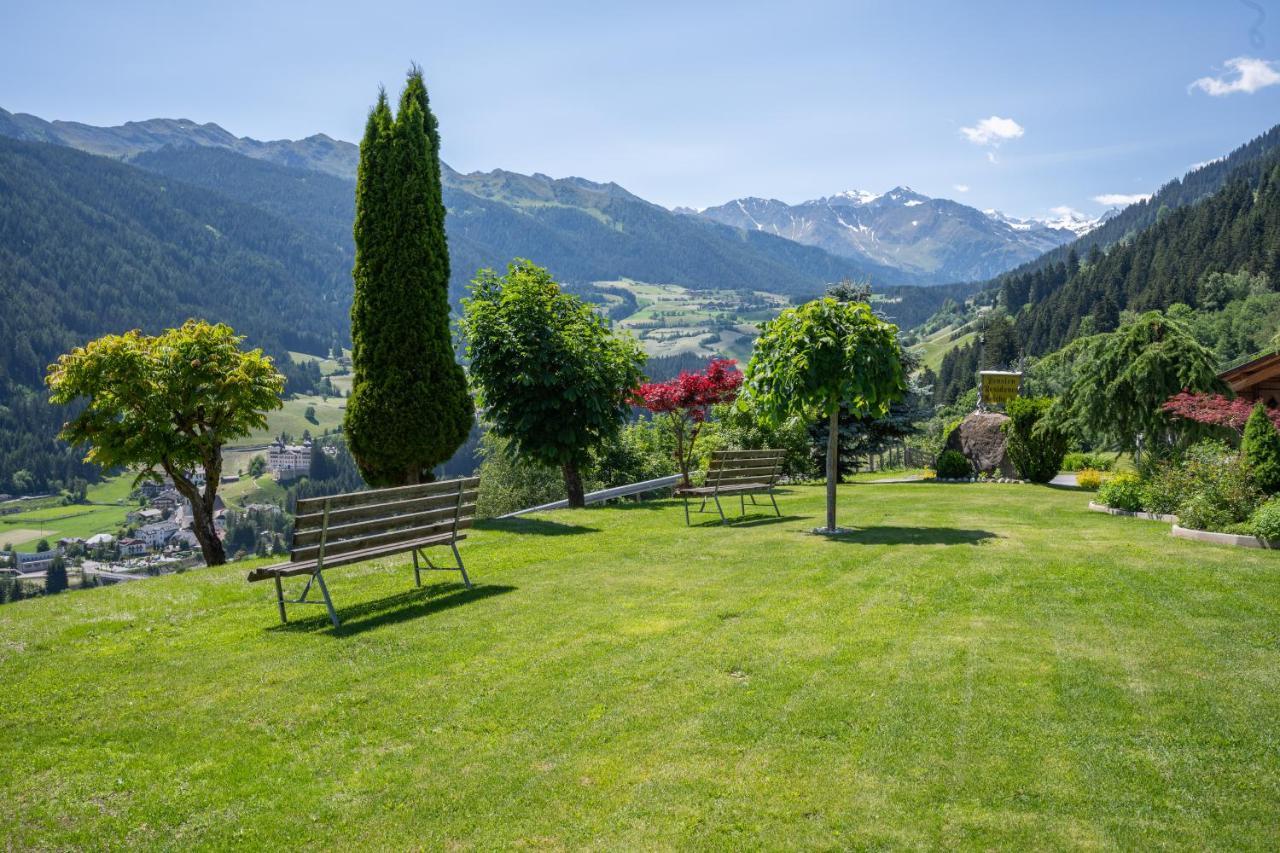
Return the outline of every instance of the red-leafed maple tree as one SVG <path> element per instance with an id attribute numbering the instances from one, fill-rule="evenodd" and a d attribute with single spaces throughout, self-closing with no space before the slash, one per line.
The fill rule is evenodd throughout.
<path id="1" fill-rule="evenodd" d="M 657 415 L 665 416 L 675 439 L 675 454 L 684 486 L 690 485 L 689 470 L 693 463 L 696 440 L 714 405 L 735 401 L 744 376 L 734 368 L 736 361 L 729 359 L 712 359 L 703 371 L 692 372 L 682 371 L 679 376 L 666 382 L 644 384 L 632 391 L 631 398 L 633 403 Z"/>
<path id="2" fill-rule="evenodd" d="M 1174 416 L 1199 423 L 1229 428 L 1242 433 L 1255 404 L 1241 398 L 1229 398 L 1220 394 L 1194 393 L 1185 390 L 1167 399 L 1163 406 L 1164 411 Z M 1266 412 L 1274 425 L 1280 430 L 1280 409 L 1270 408 Z"/>

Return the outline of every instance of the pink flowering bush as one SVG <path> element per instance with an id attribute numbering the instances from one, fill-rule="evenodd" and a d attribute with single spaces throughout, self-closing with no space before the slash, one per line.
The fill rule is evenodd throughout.
<path id="1" fill-rule="evenodd" d="M 1176 417 L 1202 424 L 1226 427 L 1238 432 L 1242 432 L 1255 404 L 1240 398 L 1228 398 L 1220 394 L 1192 393 L 1185 390 L 1168 399 L 1162 406 L 1164 411 Z M 1270 409 L 1266 412 L 1273 424 L 1280 430 L 1280 409 Z"/>

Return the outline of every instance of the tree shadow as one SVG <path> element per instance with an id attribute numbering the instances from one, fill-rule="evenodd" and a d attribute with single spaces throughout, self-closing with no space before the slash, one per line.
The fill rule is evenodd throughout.
<path id="1" fill-rule="evenodd" d="M 850 532 L 828 537 L 834 541 L 852 544 L 875 545 L 978 545 L 987 540 L 997 538 L 997 534 L 983 530 L 932 527 L 873 526 L 854 529 Z"/>
<path id="2" fill-rule="evenodd" d="M 599 532 L 599 528 L 526 517 L 518 517 L 506 519 L 487 519 L 475 522 L 474 528 L 481 530 L 493 530 L 516 534 L 554 536 L 573 535 Z"/>
<path id="3" fill-rule="evenodd" d="M 339 627 L 334 628 L 322 603 L 317 615 L 273 626 L 267 630 L 275 632 L 316 633 L 325 632 L 334 637 L 352 636 L 377 628 L 411 620 L 514 591 L 517 587 L 506 585 L 485 585 L 468 588 L 460 583 L 453 582 L 416 588 L 374 600 L 343 607 L 336 607 L 340 623 Z"/>

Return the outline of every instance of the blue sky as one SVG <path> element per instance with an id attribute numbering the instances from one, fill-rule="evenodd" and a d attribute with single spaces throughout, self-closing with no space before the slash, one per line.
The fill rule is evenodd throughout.
<path id="1" fill-rule="evenodd" d="M 704 206 L 751 194 L 795 202 L 855 187 L 878 192 L 899 185 L 1020 216 L 1046 216 L 1062 205 L 1095 215 L 1106 207 L 1097 197 L 1146 193 L 1198 162 L 1222 155 L 1280 119 L 1280 2 L 1053 3 L 661 2 L 246 3 L 0 2 L 6 38 L 0 57 L 0 107 L 102 125 L 160 116 L 217 122 L 238 135 L 291 139 L 319 132 L 356 142 L 379 82 L 395 90 L 411 60 L 423 65 L 442 130 L 445 160 L 463 171 L 499 168 L 616 182 L 663 205 Z"/>

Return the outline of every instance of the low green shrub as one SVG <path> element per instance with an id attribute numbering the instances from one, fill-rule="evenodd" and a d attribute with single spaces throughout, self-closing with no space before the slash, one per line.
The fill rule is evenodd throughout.
<path id="1" fill-rule="evenodd" d="M 1051 416 L 1052 399 L 1047 397 L 1017 397 L 1006 403 L 1006 413 L 1009 419 L 1002 427 L 1006 437 L 1008 456 L 1021 476 L 1032 482 L 1047 483 L 1059 473 L 1067 449 L 1068 437 Z"/>
<path id="2" fill-rule="evenodd" d="M 1139 477 L 1130 473 L 1121 473 L 1103 483 L 1098 492 L 1099 500 L 1106 505 L 1113 508 L 1129 511 L 1139 511 L 1143 509 L 1142 483 Z"/>
<path id="3" fill-rule="evenodd" d="M 1099 489 L 1104 482 L 1104 477 L 1102 472 L 1098 470 L 1090 468 L 1086 468 L 1077 471 L 1076 476 L 1077 485 L 1082 488 L 1095 491 Z"/>
<path id="4" fill-rule="evenodd" d="M 1274 497 L 1257 508 L 1250 519 L 1249 528 L 1250 533 L 1272 543 L 1280 543 L 1280 497 Z"/>
<path id="5" fill-rule="evenodd" d="M 946 450 L 937 457 L 935 468 L 939 478 L 953 479 L 970 477 L 972 473 L 972 467 L 968 459 L 961 452 L 954 450 Z"/>
<path id="6" fill-rule="evenodd" d="M 1115 459 L 1113 455 L 1097 452 L 1072 452 L 1065 455 L 1061 466 L 1063 471 L 1072 472 L 1077 472 L 1089 469 L 1100 472 L 1111 472 L 1115 466 Z"/>
<path id="7" fill-rule="evenodd" d="M 1177 489 L 1183 493 L 1176 510 L 1181 526 L 1195 529 L 1222 532 L 1231 526 L 1249 521 L 1255 510 L 1262 503 L 1263 495 L 1253 481 L 1248 467 L 1242 458 L 1221 442 L 1208 441 L 1199 443 L 1190 448 L 1181 463 L 1182 479 L 1177 481 Z"/>

